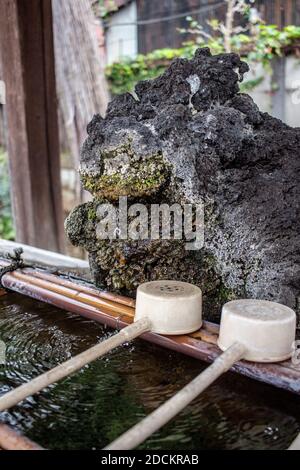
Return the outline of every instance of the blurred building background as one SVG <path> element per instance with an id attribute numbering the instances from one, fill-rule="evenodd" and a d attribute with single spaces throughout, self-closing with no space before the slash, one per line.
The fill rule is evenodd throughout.
<path id="1" fill-rule="evenodd" d="M 216 18 L 223 22 L 226 15 L 227 6 L 225 1 L 214 0 L 118 0 L 112 10 L 108 15 L 105 24 L 105 44 L 108 64 L 126 57 L 133 57 L 138 53 L 144 54 L 155 49 L 180 47 L 183 41 L 188 39 L 188 35 L 178 35 L 178 29 L 186 27 L 186 16 L 192 16 L 202 25 L 206 28 L 207 20 Z M 300 2 L 296 0 L 257 0 L 253 2 L 249 1 L 249 5 L 256 9 L 260 17 L 268 24 L 275 24 L 280 28 L 289 25 L 300 25 Z"/>
<path id="2" fill-rule="evenodd" d="M 214 19 L 225 21 L 227 6 L 226 1 L 210 0 L 119 0 L 108 16 L 104 23 L 105 31 L 105 38 L 106 60 L 108 64 L 128 58 L 134 58 L 138 53 L 145 54 L 157 49 L 170 48 L 180 48 L 183 42 L 191 39 L 189 34 L 179 34 L 179 30 L 187 27 L 187 16 L 192 16 L 204 29 L 208 29 L 207 21 Z M 261 109 L 281 119 L 292 126 L 298 126 L 300 121 L 300 106 L 295 107 L 291 99 L 300 78 L 299 73 L 299 53 L 297 47 L 294 52 L 289 54 L 274 65 L 273 76 L 264 72 L 261 64 L 256 64 L 248 76 L 248 80 L 255 80 L 255 77 L 264 75 L 265 79 L 249 92 L 255 101 Z M 289 25 L 300 26 L 300 0 L 251 0 L 247 2 L 251 8 L 252 14 L 256 15 L 268 24 L 275 24 L 280 30 Z M 275 94 L 274 81 L 279 85 L 279 93 Z M 237 21 L 243 26 L 244 20 L 240 14 Z"/>

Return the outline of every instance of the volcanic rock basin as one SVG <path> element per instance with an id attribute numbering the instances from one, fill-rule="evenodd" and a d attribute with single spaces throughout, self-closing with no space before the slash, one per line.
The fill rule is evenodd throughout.
<path id="1" fill-rule="evenodd" d="M 258 109 L 250 96 L 239 92 L 239 85 L 249 66 L 235 54 L 212 55 L 207 48 L 198 50 L 192 60 L 175 59 L 164 74 L 155 79 L 138 83 L 133 94 L 126 93 L 114 98 L 109 105 L 105 119 L 96 114 L 87 128 L 88 136 L 82 150 L 80 171 L 83 187 L 92 194 L 93 200 L 75 208 L 66 220 L 66 233 L 73 244 L 88 250 L 91 270 L 97 286 L 134 296 L 137 286 L 143 282 L 160 279 L 175 279 L 194 283 L 203 290 L 205 318 L 217 320 L 223 302 L 241 297 L 271 300 L 283 303 L 299 312 L 300 284 L 300 223 L 299 210 L 300 182 L 300 128 L 292 128 Z M 98 210 L 99 204 L 108 203 L 118 207 L 120 196 L 127 196 L 128 205 L 139 203 L 149 207 L 154 204 L 201 204 L 204 208 L 204 243 L 200 250 L 186 250 L 186 239 L 123 239 L 105 240 L 97 236 Z"/>

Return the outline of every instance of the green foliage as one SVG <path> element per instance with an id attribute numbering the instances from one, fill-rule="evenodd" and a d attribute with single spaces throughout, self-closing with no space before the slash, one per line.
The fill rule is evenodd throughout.
<path id="1" fill-rule="evenodd" d="M 269 69 L 271 60 L 282 55 L 283 48 L 292 44 L 300 39 L 300 27 L 291 25 L 286 27 L 280 31 L 276 25 L 268 25 L 262 24 L 258 26 L 258 33 L 251 44 L 251 49 L 246 56 L 249 62 L 261 62 L 265 68 Z"/>
<path id="2" fill-rule="evenodd" d="M 0 238 L 11 240 L 15 239 L 14 238 L 14 232 L 12 216 L 10 200 L 9 181 L 7 156 L 0 147 Z"/>
<path id="3" fill-rule="evenodd" d="M 170 63 L 172 59 L 182 57 L 191 58 L 197 47 L 195 44 L 187 44 L 186 46 L 179 49 L 163 49 L 157 50 L 145 55 L 140 54 L 134 59 L 125 59 L 120 62 L 116 62 L 106 68 L 106 75 L 110 85 L 111 92 L 114 94 L 118 94 L 133 90 L 136 83 L 140 81 L 154 78 L 163 73 Z"/>
<path id="4" fill-rule="evenodd" d="M 170 63 L 171 60 L 178 57 L 191 58 L 198 47 L 209 47 L 213 54 L 217 54 L 225 52 L 224 47 L 224 38 L 220 31 L 220 23 L 216 19 L 210 20 L 209 25 L 211 29 L 211 34 L 205 33 L 195 20 L 187 18 L 190 23 L 190 30 L 195 36 L 194 40 L 184 44 L 183 48 L 175 49 L 163 49 L 157 50 L 145 55 L 139 55 L 134 59 L 124 59 L 123 61 L 117 62 L 107 67 L 106 74 L 112 94 L 116 94 L 133 91 L 135 85 L 138 81 L 154 78 L 163 73 Z M 231 45 L 232 51 L 239 54 L 251 65 L 257 63 L 261 63 L 269 73 L 271 69 L 270 64 L 274 58 L 282 55 L 283 48 L 292 44 L 300 39 L 300 27 L 291 25 L 280 31 L 276 25 L 257 24 L 250 35 L 243 32 L 231 35 Z M 244 83 L 241 88 L 247 91 L 251 90 L 263 80 L 263 76 L 258 78 Z M 185 29 L 180 32 L 186 32 Z"/>

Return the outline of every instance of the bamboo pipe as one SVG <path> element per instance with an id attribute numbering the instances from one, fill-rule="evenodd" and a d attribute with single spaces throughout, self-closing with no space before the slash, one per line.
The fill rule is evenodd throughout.
<path id="1" fill-rule="evenodd" d="M 19 450 L 23 451 L 28 450 L 32 451 L 33 450 L 45 450 L 37 444 L 26 437 L 22 435 L 9 426 L 4 424 L 0 424 L 0 447 L 4 450 Z"/>
<path id="2" fill-rule="evenodd" d="M 135 300 L 128 297 L 94 288 L 89 287 L 84 285 L 76 284 L 76 290 L 81 293 L 89 294 L 97 298 L 102 298 L 120 304 L 133 308 L 135 308 Z M 46 280 L 52 283 L 62 285 L 67 287 L 74 288 L 74 283 L 68 280 L 55 275 L 31 269 L 26 268 L 21 271 L 25 274 L 28 274 L 33 277 L 35 277 Z"/>
<path id="3" fill-rule="evenodd" d="M 125 305 L 126 298 L 121 298 L 124 302 L 122 304 L 101 298 L 94 294 L 96 291 L 91 294 L 86 294 L 83 289 L 77 289 L 77 285 L 69 281 L 67 285 L 71 287 L 66 287 L 63 282 L 52 283 L 52 278 L 56 279 L 56 276 L 51 275 L 51 283 L 50 281 L 38 278 L 28 273 L 24 274 L 18 270 L 4 275 L 2 279 L 2 283 L 6 288 L 18 291 L 27 295 L 30 295 L 29 289 L 26 289 L 25 284 L 29 287 L 35 286 L 45 290 L 50 291 L 70 299 L 77 300 L 84 303 L 84 304 L 99 308 L 102 313 L 106 313 L 133 318 L 134 316 L 134 309 Z M 43 296 L 34 296 L 39 300 L 43 300 Z M 127 299 L 130 303 L 134 302 L 133 299 Z M 111 295 L 118 300 L 118 296 Z M 66 306 L 62 308 L 68 308 L 67 304 Z M 90 291 L 94 291 L 91 288 Z"/>
<path id="4" fill-rule="evenodd" d="M 73 312 L 91 320 L 97 321 L 101 323 L 109 326 L 115 329 L 119 329 L 126 326 L 132 322 L 133 318 L 132 316 L 124 315 L 120 315 L 114 312 L 110 312 L 99 307 L 88 305 L 78 300 L 74 295 L 74 298 L 69 298 L 45 288 L 42 288 L 34 284 L 16 279 L 10 274 L 6 274 L 3 282 L 6 288 L 18 293 L 32 298 L 38 301 L 42 301 L 64 310 Z"/>
<path id="5" fill-rule="evenodd" d="M 16 271 L 12 273 L 6 274 L 3 278 L 9 275 L 16 279 L 26 282 L 27 281 L 35 285 L 52 291 L 65 296 L 69 298 L 73 298 L 83 302 L 89 305 L 95 306 L 111 312 L 132 316 L 134 316 L 134 309 L 123 304 L 117 303 L 103 298 L 99 298 L 94 295 L 88 294 L 80 290 L 68 287 L 35 277 L 28 274 L 24 274 L 20 272 Z"/>
<path id="6" fill-rule="evenodd" d="M 98 289 L 94 289 L 90 287 L 83 285 L 76 285 L 76 290 L 82 293 L 89 294 L 99 299 L 104 299 L 133 308 L 135 307 L 135 300 L 130 298 Z M 52 283 L 61 285 L 67 287 L 74 288 L 74 283 L 68 280 L 60 278 L 58 276 L 40 271 L 37 271 L 31 268 L 24 268 L 13 272 L 16 273 L 22 273 L 27 275 L 31 277 L 34 277 L 46 280 Z M 9 262 L 0 259 L 0 266 L 8 266 Z"/>
<path id="7" fill-rule="evenodd" d="M 144 318 L 128 326 L 121 331 L 110 338 L 98 344 L 63 363 L 39 376 L 29 382 L 22 385 L 0 397 L 0 412 L 8 409 L 16 405 L 20 402 L 56 382 L 72 374 L 93 361 L 101 357 L 111 350 L 139 336 L 145 332 L 150 330 L 151 324 L 149 319 Z"/>
<path id="8" fill-rule="evenodd" d="M 106 447 L 105 450 L 127 450 L 135 448 L 163 426 L 179 413 L 220 376 L 231 368 L 234 363 L 243 357 L 246 348 L 242 345 L 237 343 L 216 359 L 214 363 L 192 381 L 184 387 L 176 394 L 156 410 L 143 420 L 122 435 Z"/>

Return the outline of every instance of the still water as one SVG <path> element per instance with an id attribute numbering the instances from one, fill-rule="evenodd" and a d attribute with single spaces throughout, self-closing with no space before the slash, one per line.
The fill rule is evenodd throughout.
<path id="1" fill-rule="evenodd" d="M 198 361 L 151 345 L 141 340 L 137 340 L 110 353 L 107 357 L 96 361 L 71 377 L 50 387 L 7 412 L 1 414 L 1 421 L 13 425 L 29 437 L 48 449 L 100 449 L 152 411 L 194 377 L 206 366 Z M 171 422 L 143 444 L 140 448 L 171 450 L 208 449 L 286 449 L 300 430 L 300 402 L 299 397 L 250 380 L 228 372 Z M 6 343 L 6 364 L 0 367 L 0 395 L 93 345 L 100 340 L 111 335 L 112 331 L 96 323 L 52 307 L 15 294 L 0 297 L 0 340 Z"/>

